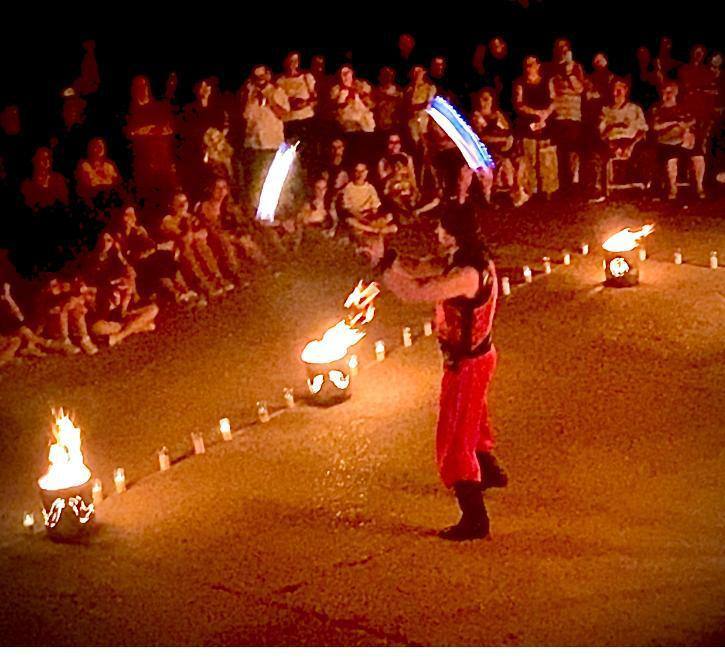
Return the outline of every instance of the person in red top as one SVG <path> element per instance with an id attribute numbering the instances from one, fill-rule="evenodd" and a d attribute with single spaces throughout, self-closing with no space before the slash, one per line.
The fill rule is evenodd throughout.
<path id="1" fill-rule="evenodd" d="M 33 171 L 32 178 L 24 181 L 21 186 L 21 191 L 26 205 L 35 210 L 50 207 L 56 204 L 67 206 L 69 202 L 68 188 L 65 178 L 60 174 L 52 170 L 52 154 L 50 149 L 42 147 L 37 150 L 33 159 Z"/>
<path id="2" fill-rule="evenodd" d="M 383 277 L 386 285 L 396 296 L 409 301 L 428 301 L 436 303 L 435 324 L 444 360 L 436 441 L 436 456 L 440 477 L 446 487 L 453 487 L 462 515 L 459 523 L 441 531 L 438 536 L 454 541 L 484 538 L 489 535 L 489 521 L 482 493 L 488 487 L 504 487 L 509 480 L 492 453 L 494 442 L 488 416 L 487 393 L 496 368 L 497 356 L 491 334 L 497 299 L 498 286 L 495 266 L 476 230 L 476 224 L 471 208 L 459 206 L 447 210 L 437 230 L 439 241 L 449 252 L 449 262 L 443 273 L 435 275 L 419 271 L 411 272 L 402 259 L 398 257 Z"/>

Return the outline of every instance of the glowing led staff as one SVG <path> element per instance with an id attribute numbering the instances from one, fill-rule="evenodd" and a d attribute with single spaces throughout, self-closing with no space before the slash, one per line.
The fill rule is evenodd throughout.
<path id="1" fill-rule="evenodd" d="M 494 167 L 494 162 L 487 149 L 466 121 L 453 106 L 440 96 L 435 96 L 426 111 L 451 139 L 459 149 L 469 167 L 474 170 Z"/>
<path id="2" fill-rule="evenodd" d="M 270 222 L 274 222 L 275 213 L 284 183 L 287 177 L 296 153 L 299 142 L 293 145 L 282 143 L 278 149 L 265 179 L 260 196 L 256 219 Z"/>

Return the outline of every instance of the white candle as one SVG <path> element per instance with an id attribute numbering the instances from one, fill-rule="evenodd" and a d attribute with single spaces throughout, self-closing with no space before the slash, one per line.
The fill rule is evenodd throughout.
<path id="1" fill-rule="evenodd" d="M 503 276 L 501 282 L 501 286 L 503 295 L 508 297 L 511 293 L 510 281 L 509 277 L 505 276 Z"/>
<path id="2" fill-rule="evenodd" d="M 286 386 L 283 390 L 283 396 L 286 404 L 288 408 L 293 408 L 295 405 L 295 401 L 293 389 Z"/>
<path id="3" fill-rule="evenodd" d="M 424 336 L 431 336 L 433 331 L 432 330 L 432 322 L 428 321 L 424 323 L 423 328 Z"/>
<path id="4" fill-rule="evenodd" d="M 639 260 L 643 262 L 645 261 L 647 257 L 647 253 L 645 248 L 640 246 L 638 256 L 639 254 Z"/>
<path id="5" fill-rule="evenodd" d="M 410 327 L 404 327 L 402 332 L 403 342 L 404 347 L 412 347 L 412 336 Z"/>
<path id="6" fill-rule="evenodd" d="M 542 259 L 544 266 L 544 270 L 546 274 L 550 274 L 552 270 L 550 258 L 546 256 Z"/>
<path id="7" fill-rule="evenodd" d="M 24 529 L 27 533 L 32 533 L 34 528 L 35 520 L 33 512 L 25 512 L 23 516 L 22 522 Z"/>
<path id="8" fill-rule="evenodd" d="M 354 354 L 349 357 L 348 365 L 350 369 L 350 374 L 354 376 L 358 374 L 358 366 L 359 364 L 357 355 Z"/>
<path id="9" fill-rule="evenodd" d="M 195 455 L 205 454 L 205 445 L 203 435 L 199 432 L 192 432 L 191 437 Z"/>
<path id="10" fill-rule="evenodd" d="M 681 265 L 683 261 L 682 251 L 679 249 L 675 251 L 674 256 L 674 263 L 677 265 Z"/>
<path id="11" fill-rule="evenodd" d="M 259 420 L 263 423 L 269 422 L 270 418 L 269 412 L 268 410 L 266 401 L 261 400 L 257 402 L 257 411 Z"/>
<path id="12" fill-rule="evenodd" d="M 718 267 L 718 256 L 716 251 L 711 251 L 709 261 L 711 270 L 712 269 L 717 269 Z"/>
<path id="13" fill-rule="evenodd" d="M 524 278 L 527 283 L 531 283 L 532 281 L 532 274 L 531 270 L 529 266 L 524 266 L 522 270 Z"/>
<path id="14" fill-rule="evenodd" d="M 221 436 L 224 441 L 228 441 L 232 439 L 232 436 L 230 420 L 227 418 L 222 418 L 219 422 L 219 428 Z"/>
<path id="15" fill-rule="evenodd" d="M 582 255 L 588 255 L 589 251 L 589 247 L 588 243 L 582 243 L 581 245 L 581 249 Z"/>
<path id="16" fill-rule="evenodd" d="M 170 466 L 170 460 L 169 453 L 167 447 L 163 447 L 158 451 L 159 469 L 162 472 L 169 470 Z"/>
<path id="17" fill-rule="evenodd" d="M 563 264 L 566 265 L 570 265 L 571 261 L 571 257 L 569 253 L 567 251 L 563 256 Z"/>
<path id="18" fill-rule="evenodd" d="M 116 468 L 114 471 L 114 482 L 117 493 L 122 493 L 126 491 L 126 481 L 125 472 L 123 468 Z"/>
<path id="19" fill-rule="evenodd" d="M 103 500 L 103 488 L 102 483 L 100 479 L 94 479 L 92 487 L 92 497 L 94 506 L 98 506 Z"/>
<path id="20" fill-rule="evenodd" d="M 375 353 L 377 361 L 383 361 L 385 358 L 385 345 L 383 340 L 376 341 L 374 346 L 375 348 Z"/>

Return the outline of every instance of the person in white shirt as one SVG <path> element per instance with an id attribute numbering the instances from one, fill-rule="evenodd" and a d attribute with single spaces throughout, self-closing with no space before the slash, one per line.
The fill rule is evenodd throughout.
<path id="1" fill-rule="evenodd" d="M 346 65 L 339 70 L 338 83 L 333 86 L 330 92 L 330 99 L 334 109 L 334 115 L 338 131 L 344 132 L 349 152 L 356 158 L 362 158 L 371 144 L 367 137 L 375 131 L 376 125 L 372 108 L 374 104 L 371 85 L 366 81 L 355 77 L 352 66 Z"/>
<path id="2" fill-rule="evenodd" d="M 283 115 L 284 128 L 287 139 L 293 142 L 299 140 L 304 143 L 308 141 L 312 121 L 315 116 L 317 103 L 316 82 L 313 74 L 300 70 L 300 53 L 292 51 L 288 54 L 284 62 L 284 73 L 276 79 L 277 86 L 283 90 L 288 97 L 290 109 Z"/>
<path id="3" fill-rule="evenodd" d="M 253 68 L 252 75 L 243 92 L 242 113 L 245 124 L 242 163 L 242 187 L 247 192 L 250 209 L 256 209 L 264 178 L 278 148 L 285 140 L 283 119 L 290 110 L 290 103 L 287 95 L 282 88 L 272 83 L 270 69 L 263 64 Z"/>

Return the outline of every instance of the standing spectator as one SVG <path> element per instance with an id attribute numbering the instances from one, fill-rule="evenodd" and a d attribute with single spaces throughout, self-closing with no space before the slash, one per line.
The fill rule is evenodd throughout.
<path id="1" fill-rule="evenodd" d="M 665 170 L 669 186 L 668 191 L 668 200 L 674 200 L 677 196 L 678 160 L 687 158 L 692 164 L 697 194 L 702 200 L 705 196 L 703 186 L 705 171 L 705 161 L 701 143 L 696 140 L 695 128 L 696 120 L 686 107 L 677 102 L 678 84 L 672 81 L 663 86 L 661 93 L 661 101 L 653 106 L 650 111 L 650 125 L 655 138 L 658 162 Z"/>
<path id="2" fill-rule="evenodd" d="M 429 116 L 426 110 L 438 91 L 437 87 L 427 79 L 425 69 L 420 66 L 413 66 L 410 75 L 410 83 L 404 92 L 404 114 L 410 139 L 417 148 L 428 127 Z"/>
<path id="3" fill-rule="evenodd" d="M 290 110 L 290 104 L 287 96 L 282 88 L 272 83 L 270 69 L 263 64 L 253 68 L 251 80 L 242 103 L 244 119 L 246 123 L 244 139 L 243 172 L 243 189 L 247 192 L 249 209 L 257 209 L 264 178 L 279 146 L 285 141 L 283 119 Z"/>
<path id="4" fill-rule="evenodd" d="M 96 93 L 100 86 L 100 77 L 95 54 L 95 50 L 96 44 L 94 40 L 87 40 L 82 43 L 84 53 L 81 64 L 80 77 L 72 84 L 81 96 L 87 96 Z"/>
<path id="5" fill-rule="evenodd" d="M 24 181 L 21 186 L 21 191 L 26 205 L 35 210 L 47 208 L 59 204 L 66 207 L 69 202 L 68 188 L 65 178 L 60 174 L 52 170 L 52 156 L 49 148 L 38 148 L 33 159 L 33 169 L 32 178 Z"/>
<path id="6" fill-rule="evenodd" d="M 658 55 L 656 59 L 658 68 L 662 71 L 663 76 L 666 78 L 675 78 L 678 70 L 682 63 L 672 57 L 672 41 L 670 37 L 666 36 L 660 38 Z"/>
<path id="7" fill-rule="evenodd" d="M 458 101 L 450 80 L 448 72 L 448 63 L 446 57 L 438 55 L 432 58 L 430 67 L 429 78 L 430 83 L 435 86 L 436 94 L 443 97 L 455 105 Z"/>
<path id="8" fill-rule="evenodd" d="M 0 113 L 0 190 L 4 189 L 2 197 L 12 192 L 13 197 L 20 185 L 22 172 L 26 164 L 28 156 L 26 143 L 27 139 L 23 132 L 19 107 L 15 105 L 8 105 Z"/>
<path id="9" fill-rule="evenodd" d="M 131 95 L 131 102 L 126 124 L 126 136 L 132 144 L 134 180 L 140 198 L 158 203 L 176 186 L 176 173 L 174 161 L 174 130 L 170 108 L 167 103 L 154 100 L 151 95 L 149 80 L 144 76 L 137 76 L 132 80 Z"/>
<path id="10" fill-rule="evenodd" d="M 316 82 L 312 73 L 300 71 L 300 53 L 293 51 L 288 54 L 284 62 L 284 74 L 277 78 L 277 85 L 284 91 L 288 98 L 290 109 L 283 117 L 285 136 L 292 142 L 299 140 L 305 144 L 312 134 L 311 128 L 314 118 L 317 101 Z"/>
<path id="11" fill-rule="evenodd" d="M 354 158 L 361 157 L 368 143 L 366 136 L 375 130 L 375 119 L 372 111 L 373 103 L 371 86 L 366 81 L 356 78 L 352 66 L 346 65 L 339 70 L 338 83 L 331 89 L 330 96 L 335 108 L 335 117 L 338 129 L 345 133 L 349 152 Z"/>
<path id="12" fill-rule="evenodd" d="M 503 37 L 499 35 L 494 37 L 489 41 L 488 56 L 485 61 L 485 72 L 482 86 L 493 88 L 495 92 L 497 106 L 508 112 L 512 110 L 511 101 L 511 83 L 513 75 L 507 44 Z"/>
<path id="13" fill-rule="evenodd" d="M 416 43 L 414 37 L 410 34 L 404 33 L 399 36 L 397 44 L 397 60 L 394 66 L 396 71 L 398 83 L 407 80 L 411 69 L 415 60 L 414 55 Z"/>
<path id="14" fill-rule="evenodd" d="M 559 173 L 568 172 L 566 183 L 571 186 L 579 185 L 582 120 L 582 96 L 584 89 L 584 70 L 578 63 L 574 62 L 571 49 L 567 40 L 558 40 L 555 52 L 556 62 L 552 68 L 552 75 L 549 82 L 549 90 L 553 105 L 553 111 L 550 120 L 550 130 L 552 139 L 557 148 L 558 162 Z"/>
<path id="15" fill-rule="evenodd" d="M 112 193 L 120 193 L 121 178 L 116 164 L 106 156 L 106 145 L 104 140 L 100 138 L 94 138 L 89 142 L 87 158 L 79 162 L 76 171 L 76 188 L 78 196 L 89 206 L 97 204 L 93 201 L 103 195 L 104 200 L 99 200 L 97 206 L 106 206 Z"/>
<path id="16" fill-rule="evenodd" d="M 553 110 L 549 87 L 541 72 L 541 63 L 536 56 L 527 56 L 524 60 L 524 75 L 515 81 L 513 87 L 513 95 L 514 107 L 517 114 L 516 127 L 516 134 L 520 141 L 521 153 L 517 170 L 517 178 L 522 191 L 517 203 L 522 204 L 532 195 L 539 191 L 548 197 L 559 188 L 556 147 L 552 145 L 549 136 L 548 120 Z"/>
<path id="17" fill-rule="evenodd" d="M 376 129 L 380 131 L 395 131 L 399 130 L 401 119 L 402 90 L 395 81 L 395 71 L 390 67 L 382 67 L 379 74 L 379 83 L 373 91 L 374 113 Z"/>

